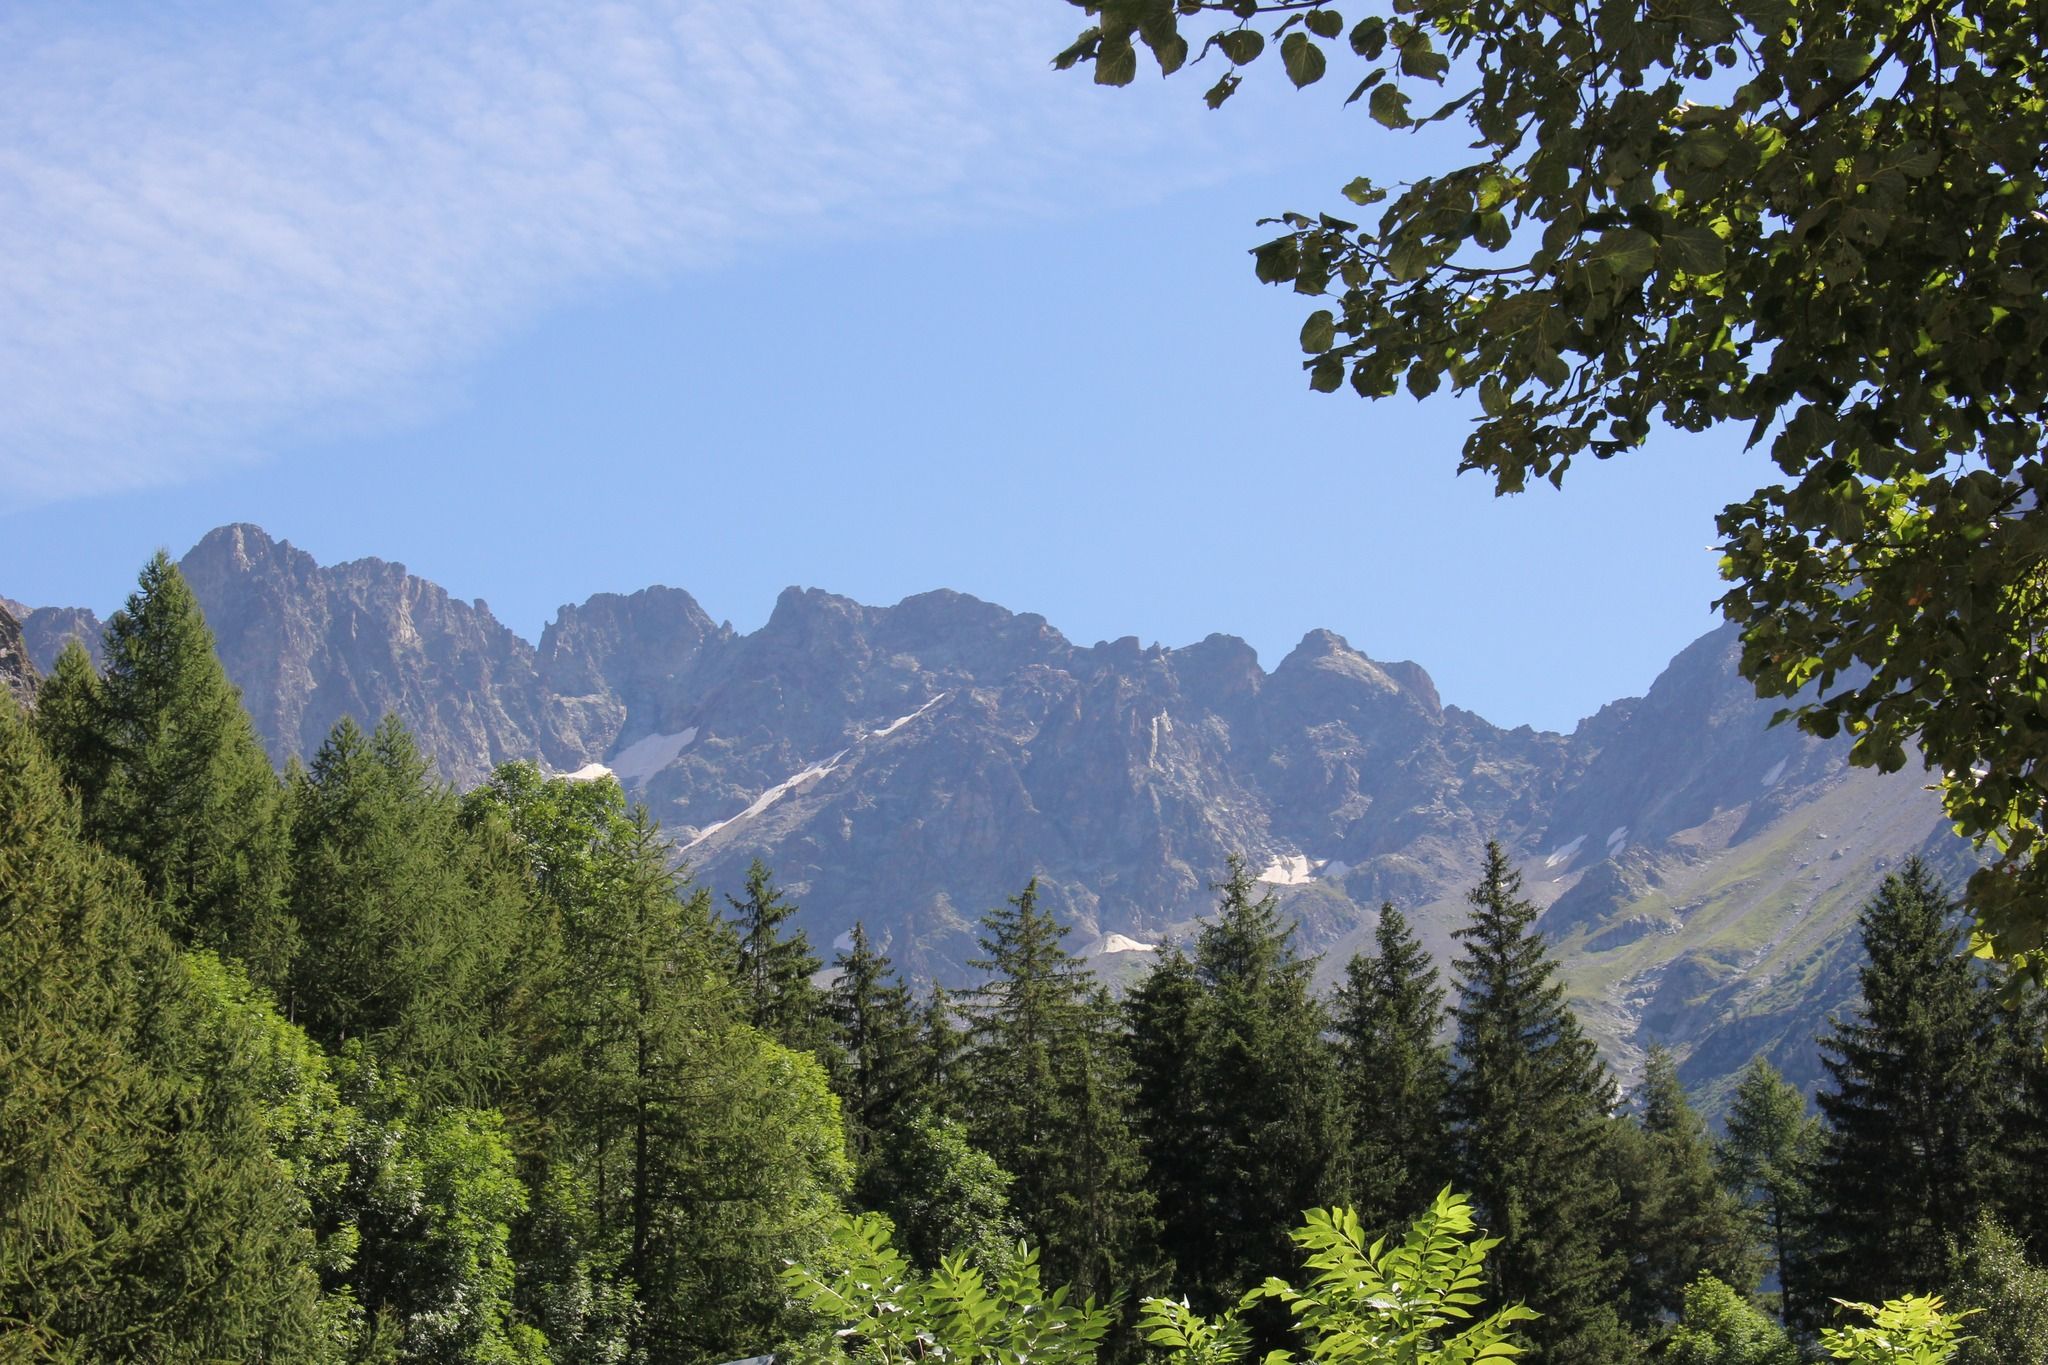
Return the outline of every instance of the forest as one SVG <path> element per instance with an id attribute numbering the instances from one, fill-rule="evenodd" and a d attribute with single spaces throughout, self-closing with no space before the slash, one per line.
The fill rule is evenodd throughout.
<path id="1" fill-rule="evenodd" d="M 716 1362 L 741 1358 L 1225 1363 L 1295 1349 L 1320 1360 L 1779 1365 L 1806 1359 L 2048 1361 L 2048 1009 L 1964 949 L 1961 908 L 1920 863 L 1904 857 L 1863 909 L 1862 1004 L 1823 1039 L 1824 1086 L 1806 1097 L 1759 1061 L 1713 1134 L 1657 1050 L 1626 1094 L 1576 1020 L 1507 851 L 1490 846 L 1446 977 L 1393 904 L 1331 998 L 1319 998 L 1278 905 L 1239 861 L 1220 871 L 1214 915 L 1119 996 L 1094 978 L 1029 884 L 984 914 L 972 988 L 912 987 L 860 926 L 828 962 L 791 921 L 798 909 L 759 862 L 739 887 L 694 885 L 661 830 L 608 778 L 575 782 L 514 762 L 468 793 L 447 788 L 400 724 L 339 724 L 309 764 L 272 769 L 179 571 L 160 554 L 106 630 L 103 670 L 74 641 L 25 713 L 0 700 L 0 1360 Z"/>

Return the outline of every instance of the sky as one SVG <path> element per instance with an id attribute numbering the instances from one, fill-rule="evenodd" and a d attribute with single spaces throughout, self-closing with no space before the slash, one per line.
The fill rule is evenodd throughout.
<path id="1" fill-rule="evenodd" d="M 1310 629 L 1330 628 L 1373 657 L 1421 662 L 1445 698 L 1502 724 L 1565 728 L 1613 698 L 1642 692 L 1673 653 L 1715 623 L 1714 511 L 1771 477 L 1735 435 L 1659 435 L 1645 449 L 1508 500 L 1455 467 L 1473 408 L 1457 399 L 1363 401 L 1307 391 L 1295 338 L 1308 301 L 1256 283 L 1247 254 L 1278 210 L 1332 208 L 1349 178 L 1418 175 L 1446 148 L 1378 130 L 1335 82 L 1296 93 L 1263 70 L 1220 112 L 1202 107 L 1203 71 L 1104 91 L 1048 62 L 1082 22 L 1062 0 L 779 0 L 775 5 L 579 0 L 356 0 L 250 9 L 225 3 L 17 4 L 0 11 L 0 596 L 40 605 L 116 606 L 152 549 L 181 553 L 214 525 L 250 520 L 329 563 L 370 555 L 403 563 L 535 639 L 560 604 L 659 582 L 689 589 L 714 617 L 757 628 L 785 586 L 816 586 L 876 604 L 944 586 L 1044 616 L 1080 644 L 1129 635 L 1175 647 L 1220 631 L 1249 639 L 1269 669 Z"/>

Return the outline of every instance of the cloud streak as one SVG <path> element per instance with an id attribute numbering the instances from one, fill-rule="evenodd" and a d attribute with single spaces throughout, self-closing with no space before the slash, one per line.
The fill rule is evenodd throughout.
<path id="1" fill-rule="evenodd" d="M 550 307 L 618 280 L 661 279 L 781 242 L 901 231 L 1143 195 L 1217 170 L 1186 137 L 1198 101 L 1176 86 L 1168 99 L 1123 93 L 1114 112 L 1081 79 L 1049 75 L 1046 57 L 1070 34 L 1077 11 L 1014 0 L 779 0 L 771 5 L 465 0 L 402 6 L 356 1 L 283 10 L 192 7 L 110 25 L 77 6 L 0 20 L 0 262 L 0 486 L 15 506 L 177 480 L 262 455 L 276 433 L 389 412 Z"/>

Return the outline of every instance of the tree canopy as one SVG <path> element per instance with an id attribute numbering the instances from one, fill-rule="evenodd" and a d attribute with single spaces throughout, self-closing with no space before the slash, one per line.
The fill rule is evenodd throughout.
<path id="1" fill-rule="evenodd" d="M 2048 475 L 2040 456 L 2048 397 L 2048 12 L 2031 0 L 1689 0 L 1647 7 L 1619 0 L 1075 0 L 1090 23 L 1055 64 L 1091 67 L 1098 84 L 1129 84 L 1145 48 L 1164 74 L 1205 64 L 1217 73 L 1207 101 L 1220 106 L 1266 52 L 1296 87 L 1318 83 L 1347 55 L 1358 67 L 1338 84 L 1388 131 L 1461 125 L 1471 150 L 1407 185 L 1358 176 L 1341 190 L 1360 219 L 1291 211 L 1254 254 L 1258 276 L 1319 300 L 1300 331 L 1310 386 L 1376 398 L 1449 389 L 1480 401 L 1459 469 L 1484 472 L 1504 494 L 1641 445 L 1656 423 L 1692 433 L 1731 423 L 1768 448 L 1783 478 L 1720 513 L 1724 613 L 1744 626 L 1743 673 L 1817 734 L 1855 733 L 1854 762 L 1896 771 L 1917 751 L 1943 777 L 1946 805 L 1963 830 L 2001 854 L 1969 887 L 1983 947 L 2044 976 L 2048 867 L 2034 858 L 2048 808 L 2048 668 L 2037 649 L 2048 621 Z"/>

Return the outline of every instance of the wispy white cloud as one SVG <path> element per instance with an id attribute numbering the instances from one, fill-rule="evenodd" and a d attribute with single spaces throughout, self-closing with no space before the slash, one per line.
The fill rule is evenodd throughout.
<path id="1" fill-rule="evenodd" d="M 1108 195 L 1133 195 L 1202 172 L 1186 133 L 1200 103 L 1177 82 L 1170 98 L 1102 94 L 1046 65 L 1080 12 L 1043 0 L 799 0 L 600 4 L 584 0 L 450 0 L 402 6 L 353 0 L 291 9 L 168 7 L 113 24 L 98 7 L 54 7 L 0 18 L 0 477 L 0 496 L 16 505 L 165 481 L 259 456 L 266 431 L 404 401 L 424 376 L 447 372 L 536 314 L 594 285 L 699 268 L 766 243 L 1049 211 Z"/>

